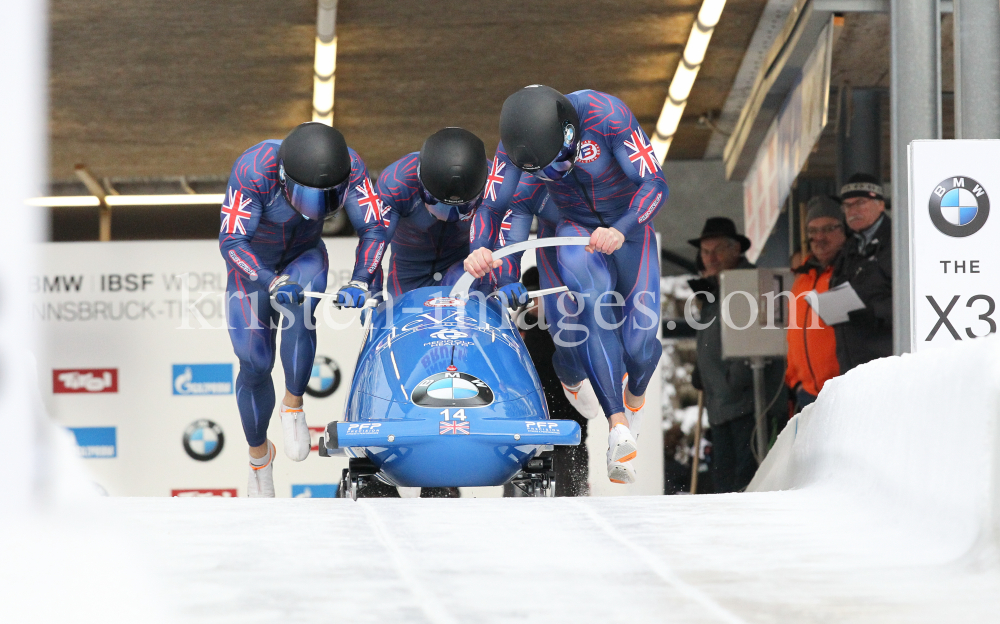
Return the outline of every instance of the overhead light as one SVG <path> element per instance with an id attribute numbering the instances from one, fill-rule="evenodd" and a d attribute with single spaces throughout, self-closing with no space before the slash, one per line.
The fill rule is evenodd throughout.
<path id="1" fill-rule="evenodd" d="M 85 196 L 65 196 L 43 197 L 33 198 L 25 200 L 25 204 L 30 206 L 47 207 L 97 207 L 101 204 L 99 200 L 96 196 L 89 195 Z"/>
<path id="2" fill-rule="evenodd" d="M 690 34 L 681 59 L 668 90 L 668 94 L 651 140 L 651 144 L 662 166 L 683 114 L 689 96 L 703 61 L 715 27 L 720 19 L 726 0 L 704 0 Z"/>
<path id="3" fill-rule="evenodd" d="M 204 205 L 221 205 L 225 199 L 225 194 L 183 194 L 165 195 L 106 195 L 105 200 L 109 206 Z M 26 201 L 26 205 L 42 207 L 97 207 L 101 204 L 97 196 L 87 195 L 85 196 L 54 196 L 33 198 Z"/>
<path id="4" fill-rule="evenodd" d="M 335 36 L 330 42 L 323 43 L 318 37 L 316 41 L 314 76 L 313 115 L 313 121 L 324 123 L 332 126 L 333 121 L 337 40 Z"/>
<path id="5" fill-rule="evenodd" d="M 337 47 L 337 39 L 335 32 L 336 9 L 337 5 L 336 0 L 321 0 L 318 2 L 317 31 L 315 43 L 314 78 L 313 110 L 312 121 L 333 126 L 334 97 Z"/>

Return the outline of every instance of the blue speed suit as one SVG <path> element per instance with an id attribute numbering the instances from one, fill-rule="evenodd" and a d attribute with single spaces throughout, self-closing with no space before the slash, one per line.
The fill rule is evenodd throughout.
<path id="1" fill-rule="evenodd" d="M 578 342 L 577 351 L 604 411 L 609 416 L 623 411 L 622 378 L 627 371 L 629 391 L 637 397 L 644 394 L 663 350 L 657 335 L 659 316 L 659 259 L 652 219 L 667 198 L 667 185 L 647 137 L 626 105 L 614 96 L 591 90 L 583 90 L 566 95 L 580 118 L 580 141 L 573 169 L 560 180 L 543 182 L 549 197 L 560 210 L 556 236 L 588 236 L 599 227 L 613 227 L 625 236 L 624 244 L 612 254 L 588 253 L 580 246 L 557 248 L 559 278 L 577 295 L 582 309 L 563 304 L 567 317 L 578 317 L 576 336 L 570 341 Z M 489 230 L 499 228 L 524 175 L 512 162 L 499 144 L 484 194 L 484 205 L 492 226 L 475 232 L 472 249 L 490 245 Z M 563 341 L 572 337 L 563 331 Z"/>
<path id="2" fill-rule="evenodd" d="M 534 216 L 538 218 L 538 239 L 554 236 L 559 222 L 559 210 L 548 196 L 543 182 L 531 176 L 523 176 L 518 185 L 515 195 L 504 214 L 498 227 L 494 227 L 489 211 L 483 210 L 478 213 L 473 222 L 472 230 L 493 241 L 491 248 L 495 251 L 507 245 L 527 241 Z M 568 325 L 560 311 L 559 299 L 570 295 L 561 293 L 545 295 L 544 316 L 556 346 L 553 362 L 558 377 L 566 386 L 575 386 L 585 378 L 586 374 L 575 348 L 567 346 L 560 332 L 565 333 Z M 539 272 L 540 288 L 546 289 L 564 286 L 558 271 L 557 249 L 553 247 L 536 249 L 536 261 Z M 491 273 L 491 277 L 497 288 L 519 280 L 522 253 L 517 253 L 502 259 L 502 265 Z M 564 308 L 568 305 L 572 309 L 572 303 L 563 303 Z"/>
<path id="3" fill-rule="evenodd" d="M 385 205 L 388 228 L 386 239 L 392 246 L 386 289 L 394 298 L 422 286 L 453 286 L 464 272 L 463 262 L 469 253 L 469 229 L 475 210 L 455 221 L 442 221 L 428 210 L 422 198 L 417 171 L 419 152 L 414 152 L 405 156 L 392 164 L 383 171 L 378 180 L 378 192 Z"/>
<path id="4" fill-rule="evenodd" d="M 279 276 L 286 275 L 309 291 L 326 291 L 329 264 L 327 252 L 321 237 L 323 222 L 305 218 L 288 204 L 279 181 L 277 156 L 281 141 L 269 140 L 250 148 L 239 157 L 232 170 L 222 211 L 219 244 L 228 269 L 226 301 L 229 332 L 240 367 L 236 383 L 236 398 L 247 442 L 252 448 L 264 444 L 268 426 L 275 404 L 275 392 L 271 374 L 275 359 L 277 330 L 282 327 L 281 358 L 287 389 L 292 395 L 301 396 L 311 375 L 316 349 L 316 337 L 313 299 L 307 298 L 301 306 L 282 307 L 269 298 L 269 287 Z M 385 226 L 378 197 L 362 160 L 353 150 L 349 150 L 352 166 L 344 206 L 351 222 L 360 237 L 352 279 L 369 284 L 371 290 L 381 290 L 381 261 L 385 248 Z"/>

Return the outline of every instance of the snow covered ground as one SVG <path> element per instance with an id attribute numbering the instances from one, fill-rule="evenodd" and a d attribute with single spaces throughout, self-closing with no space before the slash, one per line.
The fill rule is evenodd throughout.
<path id="1" fill-rule="evenodd" d="M 859 369 L 828 385 L 816 404 L 787 427 L 747 494 L 569 499 L 277 499 L 102 499 L 76 509 L 71 518 L 48 518 L 49 525 L 0 531 L 0 621 L 44 622 L 69 610 L 72 621 L 295 622 L 955 622 L 1000 622 L 1000 568 L 997 556 L 1000 480 L 1000 340 L 970 342 L 951 350 L 882 360 Z"/>

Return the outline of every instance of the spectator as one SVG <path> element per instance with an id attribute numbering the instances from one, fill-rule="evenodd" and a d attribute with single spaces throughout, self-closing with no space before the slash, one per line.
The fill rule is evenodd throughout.
<path id="1" fill-rule="evenodd" d="M 839 375 L 836 347 L 835 329 L 824 324 L 803 294 L 813 291 L 820 293 L 828 291 L 833 269 L 833 263 L 846 240 L 845 228 L 840 207 L 837 201 L 829 197 L 813 197 L 809 202 L 806 220 L 806 232 L 809 242 L 809 253 L 802 264 L 795 271 L 797 277 L 792 287 L 791 317 L 795 322 L 787 332 L 788 351 L 785 383 L 791 389 L 796 413 L 813 402 L 827 380 Z"/>
<path id="2" fill-rule="evenodd" d="M 837 356 L 841 374 L 871 360 L 893 355 L 892 314 L 892 260 L 890 219 L 885 212 L 883 188 L 872 175 L 855 173 L 841 189 L 842 208 L 851 234 L 835 262 L 830 287 L 849 282 L 866 307 L 850 313 L 848 321 L 835 326 Z"/>
<path id="3" fill-rule="evenodd" d="M 700 324 L 704 327 L 697 332 L 697 370 L 699 382 L 696 388 L 704 391 L 704 401 L 712 433 L 713 455 L 710 469 L 715 491 L 720 493 L 744 490 L 756 472 L 757 464 L 751 446 L 756 426 L 752 369 L 744 359 L 722 360 L 719 273 L 725 270 L 755 268 L 743 255 L 750 246 L 750 240 L 737 233 L 735 225 L 729 218 L 714 217 L 707 220 L 700 237 L 688 242 L 698 248 L 704 267 L 702 279 L 691 280 L 690 284 L 702 302 Z M 783 361 L 771 361 L 765 370 L 765 391 L 768 398 L 776 396 L 783 386 Z M 788 419 L 782 407 L 775 412 L 779 418 Z M 781 405 L 784 401 L 773 401 L 772 406 Z"/>

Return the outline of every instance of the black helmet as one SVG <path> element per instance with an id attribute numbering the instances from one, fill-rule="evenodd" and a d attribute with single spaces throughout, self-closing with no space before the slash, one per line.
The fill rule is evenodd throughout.
<path id="1" fill-rule="evenodd" d="M 349 182 L 352 166 L 350 154 L 344 136 L 337 130 L 319 122 L 307 122 L 298 126 L 284 139 L 278 152 L 279 178 L 283 186 L 285 197 L 290 205 L 307 219 L 321 220 L 342 206 Z"/>
<path id="2" fill-rule="evenodd" d="M 467 218 L 480 201 L 488 173 L 488 163 L 484 144 L 475 134 L 460 128 L 445 128 L 430 136 L 424 143 L 419 154 L 418 173 L 423 199 L 429 210 L 442 220 L 451 221 Z"/>
<path id="3" fill-rule="evenodd" d="M 509 96 L 503 104 L 500 120 L 500 137 L 507 155 L 518 168 L 547 180 L 557 180 L 571 169 L 580 135 L 579 117 L 570 100 L 554 89 L 543 85 L 531 85 Z"/>

